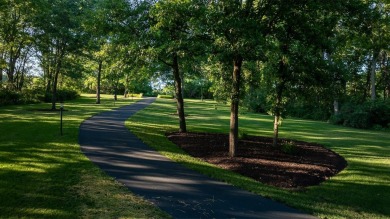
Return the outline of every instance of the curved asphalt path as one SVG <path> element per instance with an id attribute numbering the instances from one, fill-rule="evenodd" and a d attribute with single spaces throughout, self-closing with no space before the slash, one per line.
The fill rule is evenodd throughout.
<path id="1" fill-rule="evenodd" d="M 146 98 L 134 104 L 96 115 L 81 124 L 79 134 L 79 143 L 84 154 L 93 162 L 111 176 L 128 187 L 134 193 L 147 199 L 175 218 L 295 218 L 314 218 L 313 216 L 307 215 L 286 206 L 205 176 L 189 169 L 166 158 L 142 142 L 133 134 L 129 132 L 124 123 L 130 116 L 154 102 L 155 98 Z"/>

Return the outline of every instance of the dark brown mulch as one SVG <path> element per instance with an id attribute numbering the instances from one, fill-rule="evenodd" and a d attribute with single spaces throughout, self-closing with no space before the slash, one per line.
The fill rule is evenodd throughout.
<path id="1" fill-rule="evenodd" d="M 167 133 L 168 139 L 182 148 L 191 155 L 218 166 L 252 178 L 263 183 L 278 187 L 287 188 L 301 188 L 314 185 L 317 185 L 338 173 L 346 167 L 347 163 L 344 158 L 332 151 L 318 144 L 298 141 L 287 141 L 292 142 L 296 145 L 294 153 L 287 153 L 277 148 L 272 147 L 272 138 L 249 136 L 244 139 L 239 141 L 239 145 L 236 151 L 236 157 L 232 158 L 228 157 L 228 135 L 222 134 L 200 133 Z"/>

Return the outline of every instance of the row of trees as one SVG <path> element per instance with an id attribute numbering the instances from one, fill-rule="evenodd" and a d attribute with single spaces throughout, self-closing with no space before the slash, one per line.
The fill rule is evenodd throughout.
<path id="1" fill-rule="evenodd" d="M 187 88 L 209 97 L 212 92 L 214 98 L 229 102 L 231 106 L 230 145 L 230 156 L 235 156 L 235 149 L 238 143 L 238 106 L 245 106 L 254 111 L 271 113 L 275 116 L 274 127 L 274 145 L 278 144 L 278 130 L 282 116 L 287 114 L 324 119 L 340 112 L 340 105 L 346 102 L 364 102 L 370 99 L 388 99 L 390 94 L 389 52 L 390 28 L 390 5 L 384 0 L 363 0 L 331 1 L 309 0 L 302 1 L 240 0 L 222 1 L 210 0 L 93 0 L 77 1 L 55 0 L 0 0 L 0 70 L 7 79 L 2 85 L 11 90 L 21 90 L 27 87 L 27 78 L 35 78 L 35 85 L 51 93 L 53 110 L 56 106 L 58 86 L 81 90 L 96 88 L 97 103 L 100 103 L 100 91 L 109 89 L 116 95 L 121 89 L 124 93 L 138 91 L 151 92 L 151 81 L 167 85 L 172 84 L 177 102 L 180 132 L 187 132 L 183 95 L 195 96 Z"/>

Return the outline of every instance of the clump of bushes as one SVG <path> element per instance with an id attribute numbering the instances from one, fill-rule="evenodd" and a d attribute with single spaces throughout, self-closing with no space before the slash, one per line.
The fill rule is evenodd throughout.
<path id="1" fill-rule="evenodd" d="M 240 129 L 239 128 L 238 137 L 241 141 L 242 140 L 248 139 L 249 135 L 245 132 Z"/>
<path id="2" fill-rule="evenodd" d="M 280 147 L 281 151 L 287 154 L 293 155 L 297 154 L 298 150 L 298 148 L 294 141 L 288 140 L 282 140 L 281 145 L 280 143 Z"/>
<path id="3" fill-rule="evenodd" d="M 136 98 L 142 98 L 143 97 L 143 93 L 136 94 L 134 93 L 129 93 L 128 95 L 127 93 L 127 98 L 135 97 Z"/>
<path id="4" fill-rule="evenodd" d="M 371 101 L 360 104 L 354 103 L 347 103 L 342 106 L 339 115 L 334 115 L 330 118 L 330 122 L 333 124 L 341 125 L 355 128 L 368 129 L 374 128 L 379 129 L 389 128 L 390 122 L 390 101 Z"/>
<path id="5" fill-rule="evenodd" d="M 77 98 L 80 96 L 78 92 L 74 90 L 68 89 L 60 89 L 62 90 L 57 90 L 56 98 L 58 102 L 62 102 L 72 100 Z M 51 102 L 52 100 L 52 93 L 50 92 L 45 94 L 45 102 Z"/>
<path id="6" fill-rule="evenodd" d="M 24 89 L 21 91 L 12 90 L 10 89 L 0 88 L 0 106 L 20 104 L 24 104 L 44 102 L 51 102 L 52 98 L 52 93 L 45 93 L 44 89 L 37 88 L 33 89 Z M 57 101 L 61 102 L 75 99 L 79 97 L 79 95 L 77 91 L 67 89 L 57 90 Z"/>
<path id="7" fill-rule="evenodd" d="M 171 99 L 174 97 L 171 95 L 162 95 L 160 94 L 156 97 L 158 98 Z"/>
<path id="8" fill-rule="evenodd" d="M 43 90 L 39 89 L 25 89 L 21 91 L 12 90 L 8 89 L 0 88 L 0 106 L 9 105 L 20 104 L 37 103 L 43 101 L 45 96 Z"/>

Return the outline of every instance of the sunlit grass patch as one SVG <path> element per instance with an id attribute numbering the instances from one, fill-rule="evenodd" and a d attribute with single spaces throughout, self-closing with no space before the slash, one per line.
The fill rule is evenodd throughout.
<path id="1" fill-rule="evenodd" d="M 151 204 L 135 196 L 124 187 L 106 175 L 86 158 L 81 152 L 78 143 L 78 132 L 81 122 L 97 113 L 133 103 L 139 99 L 120 98 L 115 102 L 112 95 L 102 95 L 102 101 L 100 105 L 95 104 L 95 95 L 84 95 L 76 100 L 64 103 L 65 109 L 63 113 L 63 136 L 60 135 L 60 116 L 58 111 L 41 111 L 45 109 L 50 109 L 51 104 L 36 104 L 0 107 L 0 129 L 2 133 L 0 137 L 0 218 L 77 218 L 81 217 L 92 218 L 160 218 L 167 216 Z"/>
<path id="2" fill-rule="evenodd" d="M 292 206 L 323 218 L 390 218 L 390 176 L 389 172 L 390 160 L 390 134 L 382 131 L 369 131 L 335 126 L 328 123 L 297 119 L 285 119 L 280 129 L 280 137 L 290 139 L 320 143 L 345 157 L 348 163 L 348 167 L 337 175 L 319 185 L 295 191 L 276 188 L 259 183 L 253 180 L 225 170 L 220 169 L 212 165 L 191 157 L 178 147 L 166 139 L 165 133 L 178 130 L 178 118 L 170 114 L 176 110 L 175 102 L 171 100 L 158 99 L 154 104 L 129 119 L 127 127 L 146 143 L 172 159 L 198 171 L 256 193 L 285 203 Z M 222 104 L 218 104 L 212 101 L 186 100 L 187 127 L 190 132 L 204 132 L 229 133 L 229 106 Z M 244 112 L 240 114 L 239 127 L 245 134 L 272 137 L 273 118 L 269 116 Z"/>

